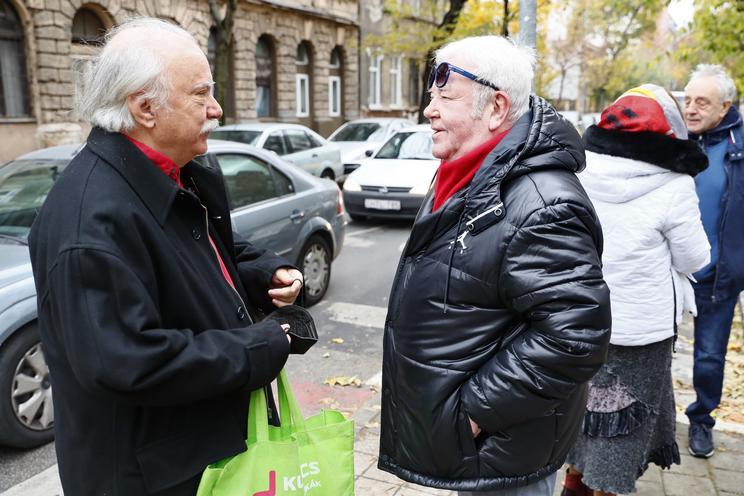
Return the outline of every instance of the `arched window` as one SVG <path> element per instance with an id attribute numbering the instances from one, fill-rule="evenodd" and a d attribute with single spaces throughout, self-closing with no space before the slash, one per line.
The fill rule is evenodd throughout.
<path id="1" fill-rule="evenodd" d="M 337 117 L 342 115 L 343 89 L 343 58 L 341 48 L 337 46 L 332 50 L 329 65 L 329 79 L 328 83 L 329 105 L 329 116 Z"/>
<path id="2" fill-rule="evenodd" d="M 275 58 L 274 47 L 272 40 L 268 35 L 262 35 L 258 40 L 256 47 L 256 107 L 257 117 L 269 117 L 276 116 L 276 92 L 274 62 Z"/>
<path id="3" fill-rule="evenodd" d="M 312 53 L 311 46 L 308 41 L 303 41 L 297 46 L 296 61 L 296 66 L 297 70 L 296 79 L 296 116 L 301 117 L 311 117 L 312 109 Z"/>
<path id="4" fill-rule="evenodd" d="M 223 101 L 219 102 L 222 106 L 224 118 L 228 120 L 234 119 L 236 115 L 234 80 L 234 40 L 229 47 L 226 59 L 227 69 L 227 76 Z M 213 26 L 210 29 L 207 45 L 207 57 L 214 80 L 218 81 L 217 70 L 217 46 L 218 42 L 217 37 L 217 28 Z"/>
<path id="5" fill-rule="evenodd" d="M 72 24 L 72 43 L 90 45 L 101 45 L 106 28 L 98 14 L 89 8 L 82 7 L 75 12 Z"/>
<path id="6" fill-rule="evenodd" d="M 0 118 L 18 118 L 30 116 L 30 110 L 25 57 L 24 33 L 19 16 L 7 0 L 0 0 Z"/>

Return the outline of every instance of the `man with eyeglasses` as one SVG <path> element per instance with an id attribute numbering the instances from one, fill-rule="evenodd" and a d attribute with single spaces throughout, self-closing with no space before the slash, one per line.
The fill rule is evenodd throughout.
<path id="1" fill-rule="evenodd" d="M 708 157 L 709 167 L 695 177 L 696 187 L 700 201 L 701 218 L 711 246 L 711 263 L 693 275 L 698 282 L 694 285 L 697 314 L 694 323 L 695 328 L 693 382 L 696 393 L 696 401 L 687 407 L 686 413 L 690 421 L 688 449 L 693 456 L 707 458 L 713 455 L 715 450 L 712 433 L 715 420 L 711 415 L 721 401 L 724 373 L 725 357 L 738 295 L 744 288 L 744 230 L 741 225 L 744 213 L 744 127 L 741 114 L 732 104 L 736 90 L 732 80 L 721 66 L 702 64 L 697 67 L 685 89 L 685 120 L 692 139 L 697 139 Z"/>
<path id="2" fill-rule="evenodd" d="M 433 130 L 433 154 L 443 162 L 418 215 L 400 261 L 391 292 L 384 338 L 381 439 L 379 467 L 405 480 L 426 486 L 459 491 L 459 495 L 552 495 L 556 473 L 576 439 L 586 401 L 586 384 L 605 360 L 610 332 L 610 302 L 601 269 L 602 233 L 597 217 L 575 174 L 584 167 L 584 153 L 578 133 L 544 99 L 530 94 L 535 54 L 499 36 L 469 37 L 439 49 L 429 83 L 431 102 L 424 112 Z"/>

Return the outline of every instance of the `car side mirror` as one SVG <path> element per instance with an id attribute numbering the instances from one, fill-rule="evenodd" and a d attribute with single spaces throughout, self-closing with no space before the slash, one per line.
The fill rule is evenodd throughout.
<path id="1" fill-rule="evenodd" d="M 373 155 L 374 151 L 372 150 L 366 150 L 365 152 L 365 156 L 367 157 L 371 157 Z"/>

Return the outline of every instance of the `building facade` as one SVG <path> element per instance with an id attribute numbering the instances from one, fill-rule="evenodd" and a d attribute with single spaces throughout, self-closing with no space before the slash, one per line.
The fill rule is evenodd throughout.
<path id="1" fill-rule="evenodd" d="M 359 56 L 360 68 L 360 102 L 362 115 L 366 117 L 406 117 L 416 120 L 423 89 L 422 74 L 424 63 L 421 47 L 412 46 L 416 37 L 409 34 L 419 32 L 422 26 L 428 27 L 436 24 L 435 20 L 441 15 L 442 9 L 440 0 L 398 0 L 399 4 L 408 14 L 397 14 L 398 18 L 394 20 L 386 11 L 382 0 L 360 0 L 359 21 L 362 42 Z M 387 45 L 399 45 L 402 39 L 407 40 L 401 44 L 407 47 L 396 50 L 378 43 L 384 37 Z"/>
<path id="2" fill-rule="evenodd" d="M 154 16 L 174 22 L 193 34 L 211 59 L 214 55 L 214 23 L 207 0 L 99 0 L 95 2 L 76 0 L 0 0 L 0 163 L 37 148 L 83 141 L 88 131 L 74 114 L 74 83 L 96 51 L 103 31 L 136 16 Z M 303 123 L 326 136 L 342 122 L 359 117 L 358 28 L 358 8 L 356 0 L 299 0 L 283 3 L 266 0 L 239 0 L 236 13 L 230 68 L 232 75 L 225 104 L 227 122 L 261 120 Z"/>

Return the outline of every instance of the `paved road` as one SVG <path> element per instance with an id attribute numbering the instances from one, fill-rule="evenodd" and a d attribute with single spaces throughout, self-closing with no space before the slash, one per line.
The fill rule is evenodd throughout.
<path id="1" fill-rule="evenodd" d="M 390 286 L 398 259 L 410 229 L 410 222 L 366 222 L 349 224 L 343 251 L 333 263 L 331 285 L 325 299 L 311 309 L 319 330 L 319 343 L 304 356 L 292 356 L 286 367 L 305 416 L 328 406 L 351 413 L 362 422 L 374 415 L 374 411 L 363 412 L 364 405 L 374 404 L 379 394 L 373 384 L 379 381 L 382 340 L 382 329 Z M 33 486 L 35 490 L 18 492 L 18 487 L 14 492 L 28 496 L 53 494 L 41 485 L 44 480 L 53 479 L 56 461 L 53 443 L 37 449 L 21 451 L 0 448 L 0 493 L 29 479 L 26 487 Z M 361 387 L 332 387 L 323 383 L 328 378 L 355 376 L 363 383 Z M 48 477 L 33 477 L 47 470 Z"/>

